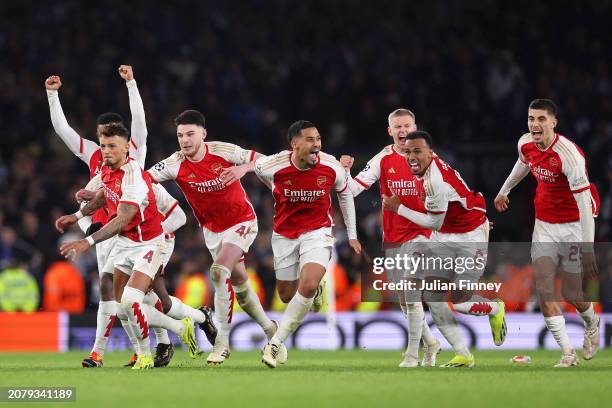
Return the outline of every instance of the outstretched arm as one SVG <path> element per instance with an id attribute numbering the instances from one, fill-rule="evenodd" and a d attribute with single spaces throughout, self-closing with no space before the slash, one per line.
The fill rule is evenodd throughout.
<path id="1" fill-rule="evenodd" d="M 58 90 L 62 86 L 61 77 L 52 74 L 45 82 L 51 119 L 55 131 L 73 154 L 83 160 L 88 166 L 91 155 L 100 147 L 92 141 L 83 138 L 69 125 L 65 116 L 60 102 Z"/>
<path id="2" fill-rule="evenodd" d="M 508 196 L 510 192 L 529 172 L 529 167 L 525 163 L 518 159 L 513 168 L 510 174 L 504 183 L 501 189 L 494 201 L 494 205 L 499 212 L 507 211 L 509 202 Z"/>
<path id="3" fill-rule="evenodd" d="M 137 150 L 144 149 L 146 145 L 148 132 L 147 130 L 144 105 L 135 80 L 132 66 L 128 65 L 121 65 L 118 69 L 120 76 L 125 80 L 128 91 L 130 109 L 132 118 L 131 127 L 131 138 L 134 143 Z"/>

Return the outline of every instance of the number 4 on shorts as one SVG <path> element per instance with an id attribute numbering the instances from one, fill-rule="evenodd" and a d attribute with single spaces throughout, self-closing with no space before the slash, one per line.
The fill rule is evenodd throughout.
<path id="1" fill-rule="evenodd" d="M 143 257 L 143 259 L 146 259 L 150 264 L 152 261 L 152 260 L 154 252 L 153 250 L 149 250 Z"/>

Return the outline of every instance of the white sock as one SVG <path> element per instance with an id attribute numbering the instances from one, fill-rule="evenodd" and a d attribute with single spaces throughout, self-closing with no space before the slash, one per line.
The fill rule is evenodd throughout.
<path id="1" fill-rule="evenodd" d="M 596 314 L 594 311 L 593 302 L 592 304 L 591 302 L 589 307 L 586 311 L 582 312 L 578 312 L 582 318 L 584 322 L 585 327 L 590 327 L 597 323 L 598 319 Z"/>
<path id="2" fill-rule="evenodd" d="M 423 312 L 422 331 L 422 339 L 424 343 L 425 344 L 429 346 L 434 345 L 437 341 L 424 317 L 424 313 Z"/>
<path id="3" fill-rule="evenodd" d="M 127 316 L 129 321 L 136 329 L 136 336 L 138 343 L 139 354 L 151 354 L 150 350 L 149 335 L 149 326 L 144 306 L 151 307 L 143 304 L 144 294 L 142 291 L 132 287 L 125 286 L 121 300 L 121 307 Z"/>
<path id="4" fill-rule="evenodd" d="M 544 317 L 545 322 L 547 327 L 559 345 L 563 353 L 566 354 L 570 353 L 573 349 L 566 331 L 565 320 L 563 316 L 554 316 L 550 317 Z"/>
<path id="5" fill-rule="evenodd" d="M 191 307 L 185 304 L 179 299 L 171 295 L 170 297 L 172 304 L 170 309 L 167 314 L 170 317 L 175 319 L 180 320 L 186 317 L 190 317 L 196 323 L 203 323 L 206 318 L 203 312 L 197 309 Z"/>
<path id="6" fill-rule="evenodd" d="M 298 292 L 297 292 L 288 304 L 281 320 L 279 328 L 270 341 L 273 344 L 279 345 L 285 341 L 297 328 L 303 320 L 312 306 L 314 298 L 307 298 L 303 296 Z"/>
<path id="7" fill-rule="evenodd" d="M 117 303 L 113 300 L 111 301 L 99 301 L 99 305 L 97 313 L 97 317 L 96 336 L 94 345 L 92 351 L 103 357 L 106 347 L 109 335 L 116 318 L 117 309 L 116 307 Z"/>
<path id="8" fill-rule="evenodd" d="M 238 303 L 245 312 L 262 327 L 263 331 L 270 330 L 274 325 L 274 324 L 265 313 L 258 297 L 254 290 L 251 287 L 248 280 L 243 284 L 234 286 L 235 295 Z"/>
<path id="9" fill-rule="evenodd" d="M 127 316 L 117 301 L 117 317 L 120 321 L 132 345 L 132 348 L 135 354 L 140 354 L 139 346 L 137 336 L 137 331 L 135 327 L 130 323 Z"/>
<path id="10" fill-rule="evenodd" d="M 143 304 L 143 311 L 146 315 L 147 320 L 151 328 L 162 328 L 171 331 L 180 337 L 184 333 L 184 328 L 183 324 L 178 320 L 172 318 L 164 314 L 155 308 L 149 305 Z M 169 344 L 169 342 L 165 344 Z"/>
<path id="11" fill-rule="evenodd" d="M 457 312 L 476 316 L 493 315 L 497 314 L 499 310 L 499 306 L 498 303 L 477 295 L 473 295 L 468 301 L 460 303 L 453 304 L 453 306 Z"/>
<path id="12" fill-rule="evenodd" d="M 470 356 L 471 354 L 469 350 L 465 344 L 455 318 L 445 302 L 433 302 L 428 304 L 433 319 L 436 325 L 445 338 L 453 348 L 456 354 L 462 354 L 460 355 Z"/>
<path id="13" fill-rule="evenodd" d="M 419 303 L 406 303 L 406 312 L 408 332 L 409 339 L 406 351 L 409 354 L 415 356 L 418 360 L 419 348 L 423 329 L 424 313 L 422 303 L 418 302 Z"/>
<path id="14" fill-rule="evenodd" d="M 143 302 L 145 304 L 153 307 L 160 312 L 163 313 L 163 306 L 161 301 L 157 294 L 153 290 L 149 290 L 145 295 Z M 163 343 L 164 344 L 170 344 L 170 340 L 166 329 L 158 327 L 151 326 L 156 336 L 157 344 Z"/>
<path id="15" fill-rule="evenodd" d="M 231 326 L 233 307 L 234 293 L 230 281 L 231 272 L 228 268 L 220 264 L 214 263 L 211 267 L 210 272 L 215 290 L 214 298 L 215 314 L 219 323 L 218 331 L 218 335 L 224 338 L 229 336 Z"/>

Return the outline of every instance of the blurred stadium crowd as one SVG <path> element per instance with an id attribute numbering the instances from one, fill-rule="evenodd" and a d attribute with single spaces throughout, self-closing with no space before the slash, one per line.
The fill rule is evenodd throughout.
<path id="1" fill-rule="evenodd" d="M 77 1 L 58 1 L 43 7 L 36 2 L 15 2 L 5 5 L 0 20 L 0 117 L 4 133 L 0 139 L 0 269 L 22 266 L 33 276 L 42 292 L 56 281 L 81 280 L 84 308 L 97 306 L 97 273 L 94 253 L 77 260 L 76 269 L 59 263 L 58 242 L 62 239 L 51 224 L 61 214 L 75 212 L 74 193 L 87 183 L 88 170 L 52 132 L 43 80 L 53 73 L 61 76 L 64 84 L 59 94 L 70 124 L 85 137 L 95 138 L 95 117 L 104 111 L 118 111 L 129 122 L 128 94 L 116 71 L 119 64 L 132 64 L 146 111 L 148 132 L 148 167 L 177 149 L 173 117 L 184 109 L 194 108 L 206 113 L 210 140 L 229 141 L 269 155 L 286 148 L 286 127 L 297 118 L 316 122 L 323 137 L 323 150 L 338 156 L 346 152 L 356 157 L 353 175 L 390 140 L 386 131 L 388 113 L 401 106 L 415 111 L 418 125 L 433 134 L 436 151 L 458 169 L 471 187 L 484 193 L 495 228 L 492 241 L 529 241 L 531 236 L 533 181 L 525 182 L 513 192 L 511 213 L 499 218 L 491 203 L 516 158 L 516 140 L 526 129 L 526 106 L 533 97 L 555 99 L 561 110 L 559 130 L 581 146 L 589 159 L 590 176 L 598 186 L 603 202 L 596 233 L 598 241 L 610 241 L 612 166 L 612 82 L 607 29 L 612 9 L 610 2 L 578 2 L 567 8 L 541 2 L 530 2 L 528 7 L 492 0 L 477 2 L 311 2 L 254 0 L 235 2 L 109 2 L 84 4 Z M 259 216 L 260 233 L 246 261 L 259 278 L 266 305 L 271 306 L 274 281 L 270 240 L 273 199 L 271 195 L 253 175 L 243 181 Z M 178 290 L 187 277 L 206 273 L 211 260 L 191 211 L 174 184 L 168 186 L 188 214 L 188 224 L 178 232 L 175 253 L 167 272 L 170 291 Z M 361 240 L 372 248 L 380 246 L 380 201 L 376 190 L 356 199 Z M 360 293 L 349 288 L 358 280 L 361 260 L 351 257 L 339 227 L 338 255 L 347 292 L 346 309 L 357 307 Z"/>

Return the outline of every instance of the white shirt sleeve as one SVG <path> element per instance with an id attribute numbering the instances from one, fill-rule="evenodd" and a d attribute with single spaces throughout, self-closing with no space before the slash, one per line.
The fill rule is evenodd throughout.
<path id="1" fill-rule="evenodd" d="M 446 212 L 448 208 L 448 203 L 449 187 L 443 180 L 438 180 L 434 177 L 432 177 L 431 181 L 425 183 L 426 198 L 425 201 L 425 207 L 428 213 L 437 214 L 442 214 Z"/>
<path id="2" fill-rule="evenodd" d="M 173 233 L 186 223 L 186 215 L 179 205 L 177 200 L 171 195 L 167 191 L 161 184 L 152 184 L 152 188 L 154 192 L 158 211 L 164 216 L 164 220 L 162 223 L 162 228 L 165 234 Z"/>
<path id="3" fill-rule="evenodd" d="M 100 148 L 98 144 L 90 140 L 82 138 L 68 123 L 63 111 L 60 101 L 58 91 L 52 90 L 47 90 L 47 94 L 52 124 L 55 131 L 73 154 L 74 154 L 89 166 L 91 157 L 95 151 Z"/>
<path id="4" fill-rule="evenodd" d="M 144 149 L 145 153 L 141 155 L 146 157 L 147 130 L 146 123 L 145 113 L 142 99 L 137 86 L 136 81 L 133 79 L 125 83 L 128 90 L 130 110 L 132 118 L 131 127 L 131 139 L 136 150 Z"/>
<path id="5" fill-rule="evenodd" d="M 178 174 L 180 167 L 181 162 L 185 159 L 181 152 L 177 152 L 165 159 L 159 162 L 149 169 L 148 172 L 157 183 L 169 180 L 175 180 Z"/>
<path id="6" fill-rule="evenodd" d="M 238 165 L 246 164 L 252 161 L 255 153 L 253 150 L 244 149 L 236 145 L 230 143 L 220 142 L 215 141 L 208 143 L 209 152 L 215 155 L 222 157 L 229 162 Z"/>
<path id="7" fill-rule="evenodd" d="M 128 162 L 126 165 L 122 166 L 122 170 L 124 170 L 124 174 L 122 178 L 122 183 L 121 188 L 122 194 L 118 204 L 124 203 L 127 204 L 134 205 L 140 208 L 146 207 L 147 203 L 148 186 L 142 176 L 141 171 L 137 164 L 134 162 Z"/>
<path id="8" fill-rule="evenodd" d="M 589 189 L 590 185 L 586 171 L 586 164 L 584 159 L 581 155 L 577 154 L 570 159 L 563 159 L 562 170 L 563 174 L 567 177 L 570 189 L 574 193 Z"/>
<path id="9" fill-rule="evenodd" d="M 499 195 L 508 196 L 511 191 L 529 172 L 529 166 L 520 159 L 518 159 L 513 168 L 510 174 L 499 191 Z"/>
<path id="10" fill-rule="evenodd" d="M 98 191 L 103 186 L 101 174 L 99 172 L 96 176 L 91 179 L 84 188 L 85 190 L 92 191 Z M 91 226 L 92 222 L 92 216 L 85 216 L 77 221 L 79 227 L 83 233 L 86 233 L 87 229 Z M 84 201 L 79 205 L 81 210 L 88 202 Z"/>
<path id="11" fill-rule="evenodd" d="M 590 189 L 586 189 L 574 194 L 575 199 L 579 210 L 581 230 L 582 232 L 582 242 L 584 243 L 583 250 L 589 252 L 593 252 L 593 245 L 595 233 L 595 224 L 592 209 Z"/>
<path id="12" fill-rule="evenodd" d="M 257 176 L 268 188 L 273 189 L 274 177 L 274 171 L 273 173 L 274 166 L 266 165 L 271 163 L 283 153 L 279 153 L 271 156 L 262 156 L 256 160 L 254 170 L 254 172 Z"/>
<path id="13" fill-rule="evenodd" d="M 339 162 L 335 161 L 332 165 L 335 171 L 336 175 L 334 183 L 334 188 L 337 193 L 339 204 L 347 231 L 348 239 L 357 239 L 356 216 L 353 193 L 349 189 L 349 175 Z"/>
<path id="14" fill-rule="evenodd" d="M 354 196 L 358 195 L 369 188 L 380 179 L 381 173 L 381 168 L 380 164 L 382 159 L 385 155 L 383 150 L 369 161 L 361 172 L 355 177 L 349 179 L 349 188 Z"/>
<path id="15" fill-rule="evenodd" d="M 430 213 L 424 214 L 410 209 L 401 204 L 398 209 L 398 214 L 403 217 L 408 219 L 414 223 L 422 227 L 427 228 L 433 230 L 438 230 L 442 227 L 445 217 L 445 213 Z"/>

